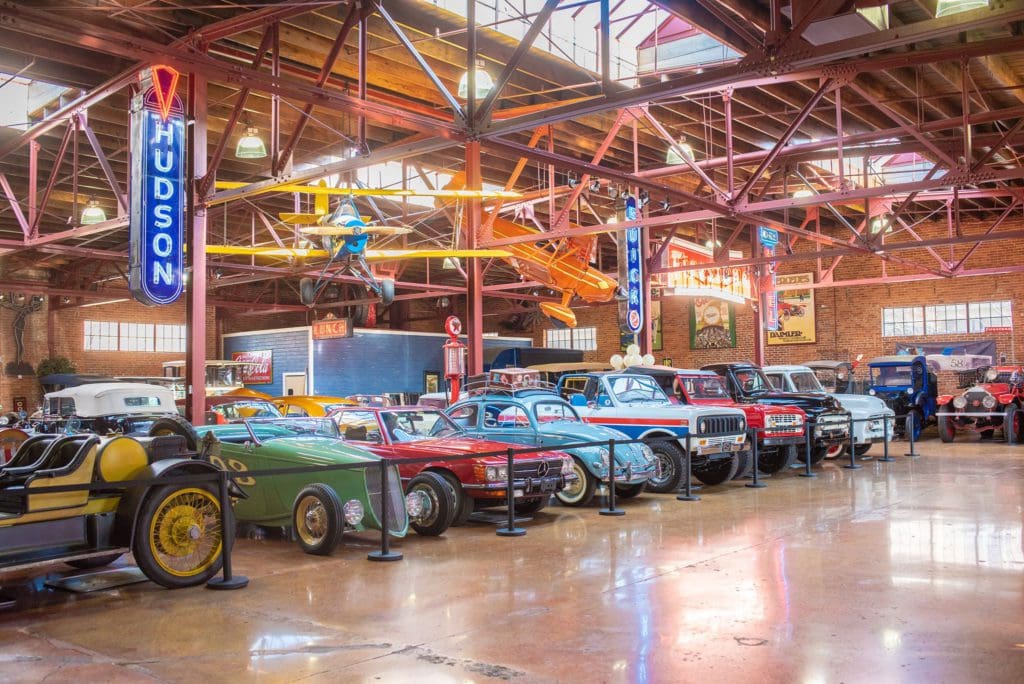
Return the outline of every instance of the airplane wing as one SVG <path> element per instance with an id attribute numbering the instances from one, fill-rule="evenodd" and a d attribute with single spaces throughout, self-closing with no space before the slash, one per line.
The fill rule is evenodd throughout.
<path id="1" fill-rule="evenodd" d="M 507 258 L 512 256 L 510 252 L 499 249 L 461 250 L 447 250 L 443 249 L 429 250 L 385 250 L 365 250 L 365 257 L 368 262 L 421 258 Z"/>
<path id="2" fill-rule="evenodd" d="M 517 199 L 521 197 L 520 193 L 512 191 L 496 190 L 416 190 L 397 188 L 333 188 L 321 186 L 313 186 L 297 184 L 286 184 L 262 190 L 259 194 L 275 192 L 296 192 L 316 195 L 355 196 L 389 196 L 393 197 L 414 196 L 460 198 L 492 198 Z M 250 184 L 240 182 L 217 181 L 214 186 L 219 190 L 227 190 L 243 188 Z"/>
<path id="3" fill-rule="evenodd" d="M 253 247 L 226 245 L 206 245 L 206 254 L 215 254 L 227 256 L 256 256 L 275 257 L 328 258 L 331 254 L 325 250 L 319 249 L 266 247 Z"/>

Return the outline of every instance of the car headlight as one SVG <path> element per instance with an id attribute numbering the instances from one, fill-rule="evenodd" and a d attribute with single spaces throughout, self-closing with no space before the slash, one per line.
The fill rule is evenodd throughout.
<path id="1" fill-rule="evenodd" d="M 572 459 L 571 457 L 565 457 L 562 459 L 561 474 L 564 476 L 572 475 L 574 471 Z"/>
<path id="2" fill-rule="evenodd" d="M 641 444 L 640 446 L 643 456 L 645 460 L 648 464 L 656 462 L 656 458 L 653 451 L 649 446 L 645 444 Z"/>
<path id="3" fill-rule="evenodd" d="M 871 396 L 875 396 L 876 394 L 876 392 L 873 388 L 868 390 L 868 394 Z"/>
<path id="4" fill-rule="evenodd" d="M 350 499 L 343 506 L 343 512 L 346 523 L 352 526 L 356 525 L 361 522 L 364 516 L 364 508 L 361 502 L 356 499 Z"/>
<path id="5" fill-rule="evenodd" d="M 987 395 L 982 401 L 982 404 L 985 408 L 990 409 L 994 408 L 996 405 L 996 401 L 995 397 L 991 395 Z"/>
<path id="6" fill-rule="evenodd" d="M 873 432 L 882 429 L 882 425 L 881 420 L 875 419 L 868 422 L 868 430 Z"/>
<path id="7" fill-rule="evenodd" d="M 502 482 L 507 481 L 508 473 L 506 464 L 499 466 L 486 466 L 485 471 L 485 478 L 487 481 Z"/>
<path id="8" fill-rule="evenodd" d="M 906 390 L 906 394 L 909 395 L 913 395 L 914 391 L 915 390 L 911 387 L 908 387 Z"/>
<path id="9" fill-rule="evenodd" d="M 423 518 L 429 511 L 430 505 L 430 501 L 425 492 L 419 491 L 415 491 L 408 493 L 405 499 L 406 505 L 406 510 L 410 518 L 417 520 Z"/>
<path id="10" fill-rule="evenodd" d="M 962 409 L 966 407 L 967 401 L 965 397 L 961 395 L 954 398 L 952 404 L 953 402 L 954 407 L 958 409 Z"/>

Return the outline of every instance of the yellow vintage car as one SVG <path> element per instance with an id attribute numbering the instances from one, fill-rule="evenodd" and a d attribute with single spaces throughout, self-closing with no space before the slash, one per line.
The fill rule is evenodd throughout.
<path id="1" fill-rule="evenodd" d="M 284 416 L 290 417 L 297 416 L 321 417 L 326 415 L 336 408 L 359 405 L 356 401 L 347 398 L 323 396 L 295 395 L 277 397 L 272 400 Z"/>

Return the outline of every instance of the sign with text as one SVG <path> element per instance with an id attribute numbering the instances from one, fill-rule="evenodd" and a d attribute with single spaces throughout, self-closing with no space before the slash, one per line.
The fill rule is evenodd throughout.
<path id="1" fill-rule="evenodd" d="M 749 272 L 746 267 L 732 267 L 715 264 L 714 252 L 711 248 L 705 247 L 674 237 L 663 252 L 661 267 L 672 269 L 687 269 L 671 271 L 662 275 L 661 281 L 664 286 L 663 295 L 678 295 L 703 298 L 716 298 L 739 303 L 751 298 L 751 285 Z M 729 258 L 740 258 L 742 253 L 729 251 Z M 706 266 L 694 270 L 693 266 Z"/>
<path id="2" fill-rule="evenodd" d="M 777 331 L 779 327 L 779 309 L 778 296 L 776 290 L 776 264 L 772 262 L 767 262 L 760 267 L 759 289 L 762 303 L 764 328 L 769 331 Z M 762 225 L 758 227 L 758 238 L 761 248 L 761 256 L 768 258 L 775 257 L 775 248 L 779 240 L 779 232 Z"/>
<path id="3" fill-rule="evenodd" d="M 624 233 L 624 238 L 620 242 L 620 284 L 624 278 L 626 295 L 625 309 L 621 324 L 623 332 L 637 334 L 642 330 L 644 323 L 643 267 L 641 242 L 642 232 L 639 227 L 630 227 Z M 637 220 L 638 205 L 635 197 L 627 196 L 625 206 L 625 218 L 627 222 Z M 621 254 L 624 248 L 625 254 Z"/>
<path id="4" fill-rule="evenodd" d="M 812 273 L 776 275 L 776 293 L 778 325 L 776 330 L 768 331 L 767 344 L 772 345 L 814 343 L 816 339 L 814 289 L 810 287 L 814 281 Z"/>
<path id="5" fill-rule="evenodd" d="M 132 99 L 130 115 L 131 134 L 131 199 L 129 265 L 129 289 L 136 299 L 146 305 L 165 305 L 176 301 L 182 293 L 184 284 L 185 120 L 182 102 L 175 92 L 179 74 L 169 67 L 157 66 L 151 69 L 148 86 Z"/>
<path id="6" fill-rule="evenodd" d="M 269 384 L 273 382 L 272 350 L 259 350 L 257 351 L 241 351 L 232 353 L 232 360 L 247 364 L 242 368 L 241 377 L 243 384 Z"/>
<path id="7" fill-rule="evenodd" d="M 331 318 L 314 321 L 312 325 L 312 336 L 314 340 L 353 337 L 353 328 L 350 318 Z"/>

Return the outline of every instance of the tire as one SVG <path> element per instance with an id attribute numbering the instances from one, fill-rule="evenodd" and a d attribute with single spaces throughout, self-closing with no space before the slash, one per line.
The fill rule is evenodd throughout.
<path id="1" fill-rule="evenodd" d="M 657 441 L 649 444 L 660 464 L 660 476 L 652 477 L 647 483 L 647 491 L 655 493 L 668 493 L 676 490 L 683 476 L 684 456 L 682 449 L 672 442 L 668 441 Z"/>
<path id="2" fill-rule="evenodd" d="M 379 281 L 380 287 L 380 304 L 383 306 L 388 306 L 394 301 L 395 293 L 395 281 L 392 279 L 383 279 Z"/>
<path id="3" fill-rule="evenodd" d="M 124 554 L 118 553 L 65 561 L 66 564 L 78 569 L 92 569 L 107 566 L 119 559 Z"/>
<path id="4" fill-rule="evenodd" d="M 789 449 L 795 449 L 796 447 L 789 446 L 785 447 L 780 446 L 767 449 L 758 453 L 758 471 L 764 474 L 774 474 L 784 469 L 789 461 Z"/>
<path id="5" fill-rule="evenodd" d="M 418 491 L 425 495 L 430 502 L 431 510 L 427 518 L 422 521 L 410 521 L 410 526 L 421 536 L 441 536 L 451 525 L 456 513 L 456 501 L 454 491 L 447 479 L 435 472 L 423 471 L 412 479 L 406 489 L 406 494 Z"/>
<path id="6" fill-rule="evenodd" d="M 739 461 L 737 457 L 731 457 L 727 459 L 718 459 L 710 461 L 705 465 L 698 469 L 694 470 L 693 474 L 701 483 L 711 486 L 721 484 L 729 481 L 733 479 L 737 472 Z"/>
<path id="7" fill-rule="evenodd" d="M 630 485 L 616 485 L 616 498 L 627 499 L 634 498 L 645 491 L 646 482 Z"/>
<path id="8" fill-rule="evenodd" d="M 822 461 L 830 449 L 827 447 L 812 447 L 810 464 L 814 465 Z M 806 463 L 806 454 L 805 450 L 798 450 L 797 456 L 797 460 L 802 463 Z"/>
<path id="9" fill-rule="evenodd" d="M 164 416 L 157 419 L 150 425 L 147 436 L 178 435 L 185 437 L 186 447 L 189 451 L 197 451 L 200 440 L 192 425 L 182 417 L 178 416 Z"/>
<path id="10" fill-rule="evenodd" d="M 826 450 L 823 458 L 828 459 L 838 459 L 848 454 L 848 443 L 842 443 L 844 444 L 830 446 Z"/>
<path id="11" fill-rule="evenodd" d="M 227 531 L 222 529 L 220 502 L 210 486 L 194 487 L 182 485 L 156 486 L 148 492 L 136 521 L 132 549 L 137 564 L 151 581 L 167 588 L 183 588 L 205 583 L 220 570 L 225 541 L 233 534 L 233 517 L 229 510 Z"/>
<path id="12" fill-rule="evenodd" d="M 475 509 L 475 500 L 471 497 L 465 494 L 457 477 L 453 474 L 448 472 L 437 473 L 445 479 L 451 489 L 454 500 L 453 510 L 454 512 L 451 526 L 461 526 L 466 524 L 473 513 Z"/>
<path id="13" fill-rule="evenodd" d="M 854 452 L 856 457 L 861 457 L 867 454 L 872 448 L 873 444 L 869 443 L 867 444 L 859 445 L 855 445 Z"/>
<path id="14" fill-rule="evenodd" d="M 299 288 L 300 302 L 307 307 L 312 307 L 316 298 L 316 289 L 314 281 L 310 278 L 302 278 L 299 282 Z"/>
<path id="15" fill-rule="evenodd" d="M 516 514 L 527 515 L 532 515 L 537 513 L 546 508 L 550 501 L 550 495 L 514 503 L 514 509 Z"/>
<path id="16" fill-rule="evenodd" d="M 1010 404 L 1007 408 L 1004 417 L 1003 428 L 1005 440 L 1007 444 L 1012 445 L 1020 443 L 1021 439 L 1022 427 L 1024 427 L 1024 413 L 1014 404 Z"/>
<path id="17" fill-rule="evenodd" d="M 752 460 L 750 451 L 741 451 L 736 454 L 735 458 L 737 462 L 737 467 L 733 479 L 738 479 L 746 475 Z"/>
<path id="18" fill-rule="evenodd" d="M 333 488 L 323 484 L 316 483 L 307 486 L 300 491 L 293 504 L 292 517 L 292 526 L 297 542 L 304 552 L 313 555 L 325 556 L 333 552 L 342 539 L 344 524 L 342 504 Z"/>
<path id="19" fill-rule="evenodd" d="M 555 493 L 555 497 L 565 506 L 578 507 L 587 505 L 593 498 L 596 488 L 596 479 L 575 456 L 572 460 L 574 474 L 577 476 L 577 480 L 560 491 Z"/>
<path id="20" fill-rule="evenodd" d="M 939 437 L 942 442 L 947 443 L 953 442 L 955 438 L 955 426 L 954 422 L 945 416 L 939 416 L 937 420 Z"/>

